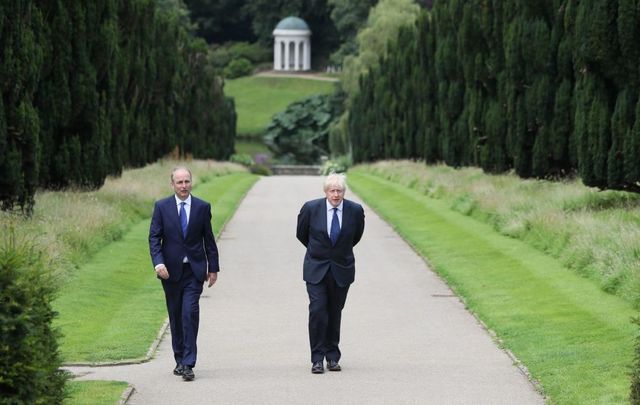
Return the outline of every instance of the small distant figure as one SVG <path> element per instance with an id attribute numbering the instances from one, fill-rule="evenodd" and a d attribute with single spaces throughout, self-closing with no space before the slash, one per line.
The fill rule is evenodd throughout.
<path id="1" fill-rule="evenodd" d="M 165 295 L 170 324 L 173 351 L 176 364 L 173 373 L 186 381 L 192 381 L 195 377 L 193 370 L 196 364 L 197 352 L 196 344 L 199 322 L 199 301 L 203 288 L 203 283 L 208 280 L 208 288 L 216 282 L 219 269 L 218 251 L 211 224 L 211 208 L 210 204 L 191 195 L 192 177 L 190 170 L 185 167 L 176 167 L 171 174 L 171 184 L 176 194 L 156 202 L 151 221 L 149 235 L 149 248 L 156 274 L 161 280 Z"/>
<path id="2" fill-rule="evenodd" d="M 349 287 L 355 278 L 355 260 L 352 248 L 361 240 L 364 229 L 364 211 L 361 205 L 344 198 L 347 186 L 345 175 L 332 173 L 324 181 L 325 198 L 308 201 L 301 208 L 297 221 L 297 239 L 307 248 L 303 266 L 303 275 L 309 298 L 309 335 L 312 367 L 311 372 L 315 374 L 324 374 L 324 360 L 327 360 L 327 369 L 331 371 L 341 371 L 340 361 L 341 353 L 339 348 L 340 336 L 341 314 L 345 304 Z"/>

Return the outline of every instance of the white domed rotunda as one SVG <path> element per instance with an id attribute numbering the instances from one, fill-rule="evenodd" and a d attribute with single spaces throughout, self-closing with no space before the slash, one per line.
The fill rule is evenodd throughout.
<path id="1" fill-rule="evenodd" d="M 310 40 L 311 32 L 306 22 L 298 17 L 289 16 L 279 22 L 273 32 L 274 40 L 274 70 L 279 71 L 306 71 L 311 69 L 311 49 Z"/>

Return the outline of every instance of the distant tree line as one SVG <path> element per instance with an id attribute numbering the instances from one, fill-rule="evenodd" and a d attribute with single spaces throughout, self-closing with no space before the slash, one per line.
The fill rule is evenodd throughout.
<path id="1" fill-rule="evenodd" d="M 312 32 L 312 55 L 314 66 L 318 67 L 327 63 L 340 64 L 343 58 L 355 50 L 353 43 L 359 27 L 366 21 L 369 10 L 379 0 L 184 0 L 189 9 L 191 18 L 196 26 L 196 32 L 209 43 L 220 44 L 233 41 L 257 42 L 266 47 L 271 47 L 273 41 L 272 32 L 280 20 L 291 15 L 301 18 L 306 21 Z M 332 54 L 336 55 L 329 60 Z"/>
<path id="2" fill-rule="evenodd" d="M 604 188 L 640 191 L 640 1 L 636 0 L 550 0 L 542 1 L 514 0 L 451 0 L 435 2 L 432 11 L 422 11 L 415 25 L 403 28 L 378 64 L 360 77 L 358 91 L 349 107 L 348 129 L 355 162 L 405 158 L 447 163 L 453 166 L 478 166 L 489 172 L 502 172 L 512 169 L 522 177 L 545 178 L 577 173 L 586 185 Z"/>
<path id="3" fill-rule="evenodd" d="M 222 83 L 210 66 L 204 41 L 194 38 L 189 31 L 186 13 L 175 0 L 79 0 L 57 1 L 13 0 L 0 2 L 0 203 L 3 210 L 18 206 L 27 211 L 32 208 L 36 187 L 56 189 L 72 186 L 92 189 L 102 185 L 107 175 L 119 175 L 124 167 L 139 166 L 152 162 L 178 148 L 179 153 L 202 158 L 227 159 L 233 151 L 236 115 L 232 100 L 224 97 Z"/>

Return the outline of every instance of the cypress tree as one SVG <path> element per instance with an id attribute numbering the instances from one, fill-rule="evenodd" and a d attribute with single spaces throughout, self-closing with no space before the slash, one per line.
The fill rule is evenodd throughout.
<path id="1" fill-rule="evenodd" d="M 504 142 L 504 135 L 506 128 L 505 118 L 503 108 L 499 102 L 494 101 L 489 104 L 486 114 L 486 128 L 485 130 L 486 140 L 482 145 L 479 158 L 484 170 L 491 173 L 500 173 L 508 169 L 507 159 Z"/>
<path id="2" fill-rule="evenodd" d="M 637 184 L 640 178 L 640 159 L 637 158 L 640 156 L 640 96 L 635 104 L 634 119 L 634 123 L 632 128 L 623 141 L 624 169 L 624 177 L 626 184 Z"/>
<path id="3" fill-rule="evenodd" d="M 0 66 L 0 96 L 3 100 L 4 140 L 0 141 L 0 147 L 3 147 L 5 156 L 0 166 L 3 175 L 0 179 L 0 202 L 3 209 L 10 209 L 17 205 L 27 213 L 31 212 L 38 175 L 39 129 L 38 113 L 33 106 L 33 96 L 36 90 L 43 59 L 43 54 L 40 37 L 42 33 L 42 17 L 39 9 L 29 0 L 20 0 L 3 5 L 4 16 L 0 36 L 0 46 L 3 62 Z"/>
<path id="4" fill-rule="evenodd" d="M 589 123 L 588 141 L 589 143 L 589 151 L 593 156 L 593 182 L 590 184 L 585 181 L 585 184 L 605 188 L 607 184 L 607 159 L 610 146 L 611 136 L 611 115 L 609 111 L 608 103 L 603 90 L 599 89 L 595 97 L 592 101 L 591 109 L 588 117 Z"/>
<path id="5" fill-rule="evenodd" d="M 73 70 L 72 53 L 71 43 L 69 39 L 72 35 L 72 26 L 67 8 L 62 1 L 47 3 L 43 11 L 48 18 L 44 37 L 47 41 L 45 48 L 45 60 L 50 62 L 44 65 L 41 74 L 41 79 L 35 99 L 37 107 L 40 112 L 42 153 L 39 164 L 40 168 L 40 175 L 39 182 L 42 187 L 55 188 L 60 188 L 69 184 L 70 179 L 67 170 L 69 165 L 66 133 L 69 127 L 71 119 L 71 95 L 69 85 L 69 77 Z"/>
<path id="6" fill-rule="evenodd" d="M 556 173 L 565 173 L 575 166 L 571 161 L 569 148 L 571 139 L 573 132 L 573 101 L 572 84 L 570 80 L 565 78 L 562 81 L 556 92 L 553 110 L 553 115 L 549 137 L 549 151 Z"/>
<path id="7" fill-rule="evenodd" d="M 625 179 L 624 170 L 624 140 L 630 136 L 631 129 L 633 126 L 633 101 L 629 90 L 625 89 L 618 95 L 614 111 L 611 117 L 611 146 L 608 152 L 607 161 L 607 183 L 608 187 L 617 188 L 624 188 Z"/>

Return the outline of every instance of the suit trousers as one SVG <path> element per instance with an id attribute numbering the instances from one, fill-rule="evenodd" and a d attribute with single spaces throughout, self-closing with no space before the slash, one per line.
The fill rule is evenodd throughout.
<path id="1" fill-rule="evenodd" d="M 177 282 L 170 282 L 162 281 L 170 323 L 170 327 L 172 338 L 172 346 L 176 363 L 179 364 L 194 367 L 196 363 L 197 353 L 197 344 L 196 346 L 199 322 L 199 302 L 200 296 L 203 290 L 203 283 L 195 277 L 188 263 L 184 263 L 182 278 Z"/>
<path id="2" fill-rule="evenodd" d="M 339 361 L 341 356 L 339 348 L 340 335 L 341 315 L 343 309 L 346 301 L 349 286 L 343 287 L 338 286 L 330 269 L 320 283 L 316 284 L 307 283 L 306 285 L 309 298 L 309 334 L 311 353 L 311 361 L 314 363 L 325 359 Z"/>

